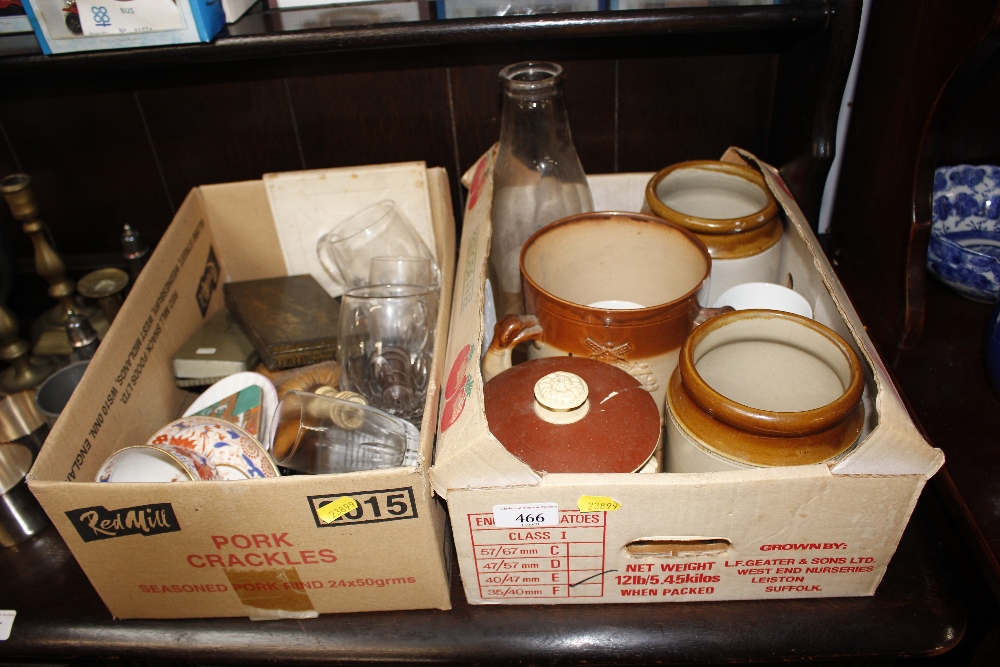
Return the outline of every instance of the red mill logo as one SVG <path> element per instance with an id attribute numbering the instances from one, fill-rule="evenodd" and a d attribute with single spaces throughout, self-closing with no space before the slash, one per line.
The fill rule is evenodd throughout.
<path id="1" fill-rule="evenodd" d="M 78 509 L 65 512 L 84 541 L 88 542 L 138 534 L 145 536 L 180 531 L 180 527 L 171 505 L 166 503 L 109 510 L 101 506 Z"/>

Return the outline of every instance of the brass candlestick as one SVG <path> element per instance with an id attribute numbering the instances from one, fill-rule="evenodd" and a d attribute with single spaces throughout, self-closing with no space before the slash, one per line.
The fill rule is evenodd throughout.
<path id="1" fill-rule="evenodd" d="M 39 219 L 39 209 L 31 183 L 31 178 L 26 174 L 13 174 L 0 181 L 0 190 L 6 199 L 14 219 L 22 223 L 22 229 L 30 238 L 34 246 L 35 267 L 38 274 L 50 284 L 48 294 L 59 302 L 65 311 L 78 307 L 74 300 L 75 288 L 73 281 L 66 278 L 64 262 L 47 241 L 45 224 Z"/>
<path id="2" fill-rule="evenodd" d="M 65 333 L 64 324 L 68 312 L 72 310 L 83 314 L 89 318 L 101 336 L 106 332 L 109 325 L 107 318 L 98 309 L 78 301 L 74 282 L 66 276 L 65 263 L 49 242 L 46 226 L 39 216 L 39 209 L 29 175 L 17 173 L 0 180 L 0 190 L 7 202 L 14 218 L 22 224 L 22 229 L 30 238 L 34 247 L 35 271 L 49 283 L 48 294 L 60 304 L 44 316 L 43 325 L 33 350 L 36 355 L 65 355 L 71 353 Z"/>
<path id="3" fill-rule="evenodd" d="M 77 286 L 79 293 L 83 296 L 97 301 L 109 322 L 113 322 L 123 302 L 123 293 L 129 282 L 129 274 L 119 268 L 110 267 L 90 272 L 78 281 Z"/>
<path id="4" fill-rule="evenodd" d="M 55 359 L 51 357 L 31 357 L 29 344 L 24 340 L 19 338 L 19 322 L 12 312 L 4 306 L 0 304 L 0 359 L 11 366 L 0 373 L 0 391 L 9 394 L 38 387 L 58 366 Z"/>

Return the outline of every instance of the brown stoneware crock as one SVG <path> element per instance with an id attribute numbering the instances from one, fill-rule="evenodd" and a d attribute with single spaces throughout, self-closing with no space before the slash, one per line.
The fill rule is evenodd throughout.
<path id="1" fill-rule="evenodd" d="M 777 311 L 746 310 L 720 314 L 697 327 L 681 348 L 678 364 L 668 386 L 664 467 L 666 472 L 702 472 L 766 466 L 782 466 L 820 463 L 839 458 L 856 443 L 864 425 L 864 378 L 859 358 L 845 340 L 830 328 L 802 316 Z"/>

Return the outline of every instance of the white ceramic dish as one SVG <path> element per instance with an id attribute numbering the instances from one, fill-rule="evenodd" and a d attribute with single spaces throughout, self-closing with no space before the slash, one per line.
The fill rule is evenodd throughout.
<path id="1" fill-rule="evenodd" d="M 267 443 L 271 441 L 270 423 L 278 402 L 277 390 L 271 380 L 259 373 L 247 371 L 233 374 L 213 384 L 197 397 L 184 413 L 185 417 L 192 416 L 221 402 L 249 387 L 258 386 L 261 391 L 260 416 L 260 425 L 259 432 L 254 432 L 255 429 L 245 427 L 244 422 L 235 424 L 246 431 L 260 443 Z"/>

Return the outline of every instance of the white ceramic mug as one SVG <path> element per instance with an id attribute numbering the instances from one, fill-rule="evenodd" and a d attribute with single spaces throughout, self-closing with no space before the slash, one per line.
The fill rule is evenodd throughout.
<path id="1" fill-rule="evenodd" d="M 713 303 L 713 307 L 717 308 L 730 307 L 736 310 L 761 309 L 787 312 L 810 318 L 813 318 L 813 309 L 804 296 L 789 288 L 774 283 L 758 282 L 749 282 L 736 285 L 723 292 Z"/>

